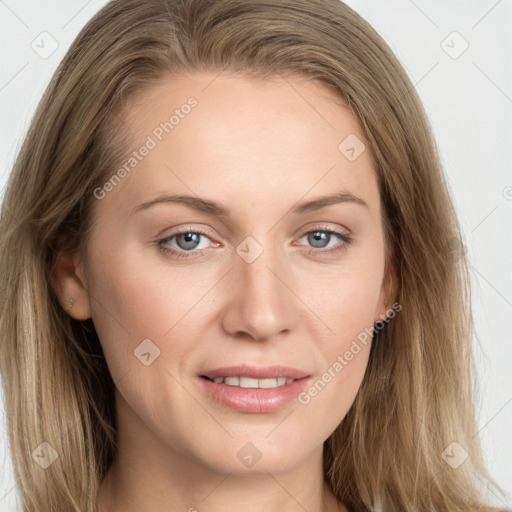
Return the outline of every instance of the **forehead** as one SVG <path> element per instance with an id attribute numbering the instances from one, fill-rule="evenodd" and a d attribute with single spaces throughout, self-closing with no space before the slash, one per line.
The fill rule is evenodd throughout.
<path id="1" fill-rule="evenodd" d="M 378 198 L 373 162 L 369 151 L 365 149 L 364 134 L 358 120 L 344 103 L 340 94 L 322 83 L 299 77 L 273 77 L 267 80 L 255 80 L 243 75 L 221 75 L 198 73 L 167 78 L 129 99 L 123 112 L 124 121 L 130 131 L 130 148 L 124 163 L 128 172 L 109 199 L 129 204 L 141 203 L 150 194 L 164 193 L 169 190 L 204 196 L 219 192 L 229 200 L 257 203 L 263 206 L 268 203 L 295 201 L 308 194 L 319 195 L 340 188 L 365 194 L 369 203 Z"/>

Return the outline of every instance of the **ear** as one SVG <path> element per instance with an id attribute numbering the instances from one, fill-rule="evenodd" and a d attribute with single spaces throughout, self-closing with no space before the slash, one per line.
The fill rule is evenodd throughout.
<path id="1" fill-rule="evenodd" d="M 388 313 L 390 308 L 394 303 L 396 299 L 398 291 L 398 282 L 396 262 L 392 245 L 389 249 L 389 255 L 385 269 L 385 274 L 383 278 L 379 299 L 375 314 L 374 322 L 384 321 L 389 316 Z"/>
<path id="2" fill-rule="evenodd" d="M 73 318 L 77 320 L 85 320 L 91 317 L 90 305 L 83 263 L 78 252 L 76 253 L 63 253 L 59 257 L 53 273 L 51 283 L 65 311 Z"/>

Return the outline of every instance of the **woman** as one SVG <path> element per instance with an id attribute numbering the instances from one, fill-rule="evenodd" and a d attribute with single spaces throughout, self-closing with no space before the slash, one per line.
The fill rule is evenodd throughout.
<path id="1" fill-rule="evenodd" d="M 14 466 L 20 486 L 23 511 L 44 511 L 294 510 L 328 511 L 489 510 L 478 485 L 482 478 L 494 483 L 482 463 L 471 395 L 471 313 L 466 262 L 460 247 L 460 231 L 425 113 L 408 77 L 386 44 L 360 16 L 337 0 L 294 1 L 116 0 L 107 4 L 83 29 L 65 57 L 43 97 L 11 175 L 2 210 L 2 269 L 1 365 Z"/>

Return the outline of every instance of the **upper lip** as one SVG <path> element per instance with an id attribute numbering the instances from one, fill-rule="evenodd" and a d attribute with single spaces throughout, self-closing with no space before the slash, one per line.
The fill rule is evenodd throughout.
<path id="1" fill-rule="evenodd" d="M 246 365 L 239 365 L 237 366 L 224 367 L 205 371 L 200 373 L 200 376 L 204 376 L 213 379 L 217 377 L 228 377 L 243 376 L 257 379 L 274 378 L 280 377 L 293 378 L 295 380 L 310 376 L 307 372 L 296 368 L 286 366 L 278 365 L 262 367 L 257 367 Z"/>

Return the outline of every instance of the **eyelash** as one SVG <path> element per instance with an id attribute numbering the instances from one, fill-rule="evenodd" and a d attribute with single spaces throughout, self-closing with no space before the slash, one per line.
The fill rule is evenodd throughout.
<path id="1" fill-rule="evenodd" d="M 184 229 L 178 231 L 167 237 L 156 241 L 154 245 L 165 254 L 169 254 L 181 259 L 189 259 L 191 254 L 198 255 L 193 258 L 203 256 L 205 250 L 179 251 L 169 248 L 166 244 L 172 239 L 182 234 L 191 233 L 198 234 L 210 238 L 209 234 L 199 229 Z M 310 233 L 319 232 L 323 232 L 340 237 L 342 243 L 332 248 L 327 250 L 311 248 L 307 253 L 309 255 L 313 254 L 330 255 L 338 253 L 346 248 L 354 240 L 351 236 L 342 232 L 326 228 L 322 226 L 317 226 L 312 229 L 307 231 L 298 238 L 302 238 Z"/>

